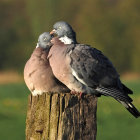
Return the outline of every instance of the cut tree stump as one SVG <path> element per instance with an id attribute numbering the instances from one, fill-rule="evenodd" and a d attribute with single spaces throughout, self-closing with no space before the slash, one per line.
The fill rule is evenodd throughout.
<path id="1" fill-rule="evenodd" d="M 70 93 L 64 94 L 50 94 L 46 93 L 44 94 L 39 96 L 35 96 L 29 95 L 28 100 L 28 108 L 26 122 L 26 140 L 96 140 L 96 136 L 97 128 L 96 119 L 97 101 L 97 97 L 96 97 L 92 95 L 85 95 L 80 99 L 76 96 L 69 94 Z"/>

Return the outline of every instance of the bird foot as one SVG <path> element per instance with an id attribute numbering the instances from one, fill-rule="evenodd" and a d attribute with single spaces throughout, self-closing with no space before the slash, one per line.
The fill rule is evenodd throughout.
<path id="1" fill-rule="evenodd" d="M 83 94 L 82 92 L 79 92 L 79 99 L 81 99 Z"/>
<path id="2" fill-rule="evenodd" d="M 83 94 L 82 92 L 71 91 L 72 96 L 73 95 L 80 95 L 78 96 L 79 98 L 80 99 L 81 99 Z"/>
<path id="3" fill-rule="evenodd" d="M 72 95 L 76 95 L 78 93 L 76 91 L 72 91 L 70 92 Z"/>

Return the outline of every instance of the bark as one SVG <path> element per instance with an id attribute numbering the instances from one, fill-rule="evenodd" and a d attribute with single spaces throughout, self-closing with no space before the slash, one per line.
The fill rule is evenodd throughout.
<path id="1" fill-rule="evenodd" d="M 35 96 L 29 95 L 28 102 L 28 108 L 26 122 L 26 140 L 96 140 L 96 133 L 97 129 L 96 118 L 97 103 L 97 99 L 95 96 L 89 95 L 85 95 L 80 99 L 76 96 L 69 94 L 49 94 L 47 93 L 39 96 Z"/>

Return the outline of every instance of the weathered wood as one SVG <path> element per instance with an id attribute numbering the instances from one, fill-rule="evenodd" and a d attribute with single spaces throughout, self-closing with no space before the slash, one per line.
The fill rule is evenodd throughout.
<path id="1" fill-rule="evenodd" d="M 95 96 L 89 95 L 83 95 L 85 96 L 80 99 L 76 96 L 69 94 L 54 94 L 52 95 L 47 93 L 39 96 L 35 96 L 29 95 L 28 102 L 28 108 L 26 122 L 26 140 L 95 140 L 96 138 L 96 133 L 97 129 L 96 120 L 97 99 Z"/>

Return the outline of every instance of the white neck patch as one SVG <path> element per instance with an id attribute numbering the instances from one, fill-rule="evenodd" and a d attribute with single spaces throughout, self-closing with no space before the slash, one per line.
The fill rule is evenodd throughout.
<path id="1" fill-rule="evenodd" d="M 40 47 L 39 46 L 38 42 L 36 48 Z"/>
<path id="2" fill-rule="evenodd" d="M 65 44 L 72 44 L 73 42 L 74 41 L 66 36 L 62 37 L 58 39 L 63 42 Z"/>

